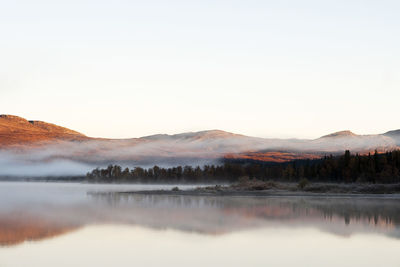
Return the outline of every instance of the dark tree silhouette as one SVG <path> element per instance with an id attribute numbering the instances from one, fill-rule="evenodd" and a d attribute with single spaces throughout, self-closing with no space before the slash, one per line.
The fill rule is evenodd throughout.
<path id="1" fill-rule="evenodd" d="M 169 168 L 163 168 L 156 166 L 146 169 L 139 167 L 135 167 L 132 169 L 126 168 L 123 170 L 119 165 L 111 165 L 104 169 L 96 168 L 87 174 L 88 181 L 93 182 L 129 182 L 152 183 L 170 182 L 171 183 L 204 183 L 217 181 L 224 182 L 236 182 L 240 177 L 247 176 L 250 178 L 256 178 L 260 180 L 271 180 L 297 182 L 304 178 L 316 182 L 329 182 L 350 183 L 354 182 L 365 183 L 400 183 L 400 150 L 378 154 L 377 150 L 373 155 L 352 155 L 347 149 L 343 156 L 337 156 L 329 155 L 320 159 L 310 160 L 299 160 L 283 163 L 273 163 L 259 162 L 251 160 L 241 160 L 225 159 L 220 165 L 190 166 L 180 166 Z"/>

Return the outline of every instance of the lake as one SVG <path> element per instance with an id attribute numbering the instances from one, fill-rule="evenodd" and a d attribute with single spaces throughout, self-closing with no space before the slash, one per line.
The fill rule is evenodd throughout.
<path id="1" fill-rule="evenodd" d="M 0 182 L 0 267 L 17 266 L 207 266 L 394 266 L 400 266 L 400 198 L 396 196 L 374 198 L 366 197 L 265 197 L 225 197 L 119 194 L 112 192 L 157 189 L 171 189 L 175 185 L 112 185 L 69 183 L 17 182 Z M 178 186 L 184 190 L 195 186 Z"/>

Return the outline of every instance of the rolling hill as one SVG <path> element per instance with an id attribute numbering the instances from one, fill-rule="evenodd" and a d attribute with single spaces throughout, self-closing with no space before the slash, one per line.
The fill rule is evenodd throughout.
<path id="1" fill-rule="evenodd" d="M 89 138 L 78 132 L 59 126 L 53 124 L 40 121 L 29 121 L 21 117 L 10 115 L 0 115 L 0 147 L 3 147 L 17 145 L 31 145 L 36 143 L 66 140 L 74 141 L 77 140 L 88 140 Z"/>
<path id="2" fill-rule="evenodd" d="M 0 169 L 14 169 L 21 163 L 40 168 L 39 164 L 46 164 L 47 167 L 57 161 L 79 164 L 85 164 L 77 166 L 83 169 L 114 163 L 132 166 L 174 165 L 214 163 L 222 158 L 254 160 L 268 162 L 283 162 L 295 159 L 303 159 L 320 157 L 327 154 L 343 153 L 346 149 L 360 153 L 367 153 L 376 149 L 380 151 L 399 149 L 400 130 L 392 131 L 383 134 L 373 135 L 358 135 L 348 131 L 337 132 L 314 139 L 278 139 L 253 137 L 216 130 L 183 133 L 174 135 L 160 134 L 138 138 L 122 139 L 110 139 L 92 138 L 75 131 L 49 123 L 38 121 L 29 121 L 20 117 L 9 115 L 0 115 Z M 66 165 L 65 163 L 52 166 L 56 170 Z M 79 169 L 74 164 L 71 168 Z"/>

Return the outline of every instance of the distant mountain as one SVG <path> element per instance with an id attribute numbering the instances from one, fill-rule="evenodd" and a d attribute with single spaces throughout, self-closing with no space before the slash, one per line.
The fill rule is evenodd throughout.
<path id="1" fill-rule="evenodd" d="M 387 132 L 384 134 L 383 135 L 391 138 L 395 140 L 398 146 L 399 145 L 400 147 L 400 128 L 399 130 L 395 130 Z"/>
<path id="2" fill-rule="evenodd" d="M 215 139 L 222 139 L 236 137 L 245 137 L 245 136 L 237 134 L 235 134 L 220 130 L 205 130 L 207 131 L 191 132 L 171 135 L 165 134 L 159 134 L 148 136 L 142 137 L 139 139 L 150 140 L 190 140 L 195 141 Z"/>
<path id="3" fill-rule="evenodd" d="M 352 151 L 352 152 L 365 153 L 377 150 L 382 152 L 383 151 L 393 150 L 398 148 L 396 140 L 390 137 L 383 134 L 371 135 L 359 135 L 347 130 L 326 135 L 314 140 L 310 140 L 309 146 L 313 151 L 328 152 L 342 152 L 348 149 Z"/>
<path id="4" fill-rule="evenodd" d="M 355 134 L 352 132 L 348 130 L 344 130 L 346 131 L 341 131 L 337 132 L 327 135 L 320 137 L 323 138 L 329 138 L 344 137 L 348 137 L 357 136 L 359 135 Z"/>
<path id="5" fill-rule="evenodd" d="M 174 135 L 160 134 L 138 138 L 124 139 L 110 139 L 92 138 L 75 131 L 49 123 L 37 121 L 30 121 L 13 115 L 0 115 L 0 165 L 0 169 L 14 171 L 19 169 L 15 167 L 22 161 L 41 170 L 50 170 L 47 163 L 52 163 L 55 170 L 64 169 L 65 163 L 56 165 L 55 161 L 64 161 L 73 162 L 71 166 L 74 170 L 87 170 L 89 165 L 93 167 L 114 163 L 130 166 L 177 165 L 187 165 L 216 163 L 219 159 L 224 158 L 262 161 L 267 162 L 283 162 L 295 159 L 303 159 L 320 157 L 324 155 L 342 153 L 347 149 L 359 153 L 367 153 L 375 150 L 384 151 L 398 149 L 400 144 L 400 130 L 391 131 L 384 134 L 372 135 L 358 135 L 348 131 L 337 132 L 314 139 L 278 139 L 253 137 L 216 130 L 183 133 Z M 40 168 L 39 163 L 46 163 L 46 168 Z M 2 156 L 6 152 L 8 157 Z M 1 160 L 6 161 L 3 165 Z"/>

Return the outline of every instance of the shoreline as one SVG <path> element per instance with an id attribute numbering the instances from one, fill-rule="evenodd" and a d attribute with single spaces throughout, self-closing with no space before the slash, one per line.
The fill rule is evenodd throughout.
<path id="1" fill-rule="evenodd" d="M 358 184 L 322 183 L 309 183 L 304 185 L 293 183 L 268 181 L 250 180 L 245 180 L 235 184 L 227 185 L 197 185 L 198 187 L 190 189 L 180 189 L 179 186 L 183 186 L 188 184 L 168 184 L 171 186 L 176 186 L 171 189 L 132 190 L 128 191 L 98 192 L 88 192 L 88 194 L 119 194 L 152 195 L 179 196 L 204 196 L 253 197 L 314 197 L 337 198 L 373 198 L 400 199 L 400 184 Z M 48 183 L 62 183 L 69 182 L 83 184 L 124 185 L 124 183 L 90 183 L 86 181 L 58 179 L 56 180 L 40 179 L 36 180 L 17 179 L 15 180 L 1 180 L 0 182 L 24 182 L 33 183 L 37 182 Z M 155 185 L 150 183 L 138 185 Z"/>
<path id="2" fill-rule="evenodd" d="M 107 195 L 108 194 L 135 195 L 147 195 L 170 196 L 189 196 L 197 197 L 195 196 L 214 197 L 263 197 L 267 198 L 272 197 L 304 197 L 327 198 L 366 198 L 389 199 L 400 199 L 400 193 L 384 194 L 377 194 L 355 193 L 316 193 L 301 191 L 291 191 L 277 190 L 255 191 L 229 191 L 209 192 L 194 190 L 181 190 L 177 191 L 169 190 L 142 190 L 138 191 L 131 191 L 109 192 L 93 192 L 89 194 Z"/>
<path id="3" fill-rule="evenodd" d="M 169 190 L 150 190 L 132 191 L 118 192 L 121 194 L 135 194 L 158 195 L 202 196 L 239 196 L 262 197 L 332 197 L 361 197 L 400 198 L 400 184 L 385 185 L 379 184 L 372 185 L 368 184 L 341 184 L 305 183 L 299 182 L 298 184 L 290 183 L 282 183 L 270 181 L 261 181 L 253 179 L 243 179 L 237 183 L 225 186 L 220 185 L 199 187 L 192 189 L 181 190 L 177 186 Z"/>

